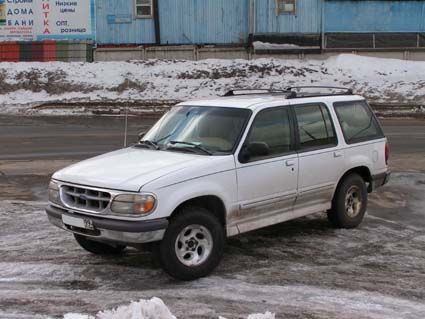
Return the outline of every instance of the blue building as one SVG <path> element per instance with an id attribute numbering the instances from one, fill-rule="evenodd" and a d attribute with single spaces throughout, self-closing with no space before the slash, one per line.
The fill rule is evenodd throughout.
<path id="1" fill-rule="evenodd" d="M 264 41 L 313 45 L 319 45 L 322 49 L 341 48 L 370 48 L 374 49 L 399 47 L 418 48 L 425 46 L 425 1 L 421 0 L 97 0 L 96 8 L 97 42 L 98 46 L 123 45 L 180 45 L 185 44 L 204 45 L 208 44 L 221 45 L 247 45 L 251 40 L 259 39 Z"/>

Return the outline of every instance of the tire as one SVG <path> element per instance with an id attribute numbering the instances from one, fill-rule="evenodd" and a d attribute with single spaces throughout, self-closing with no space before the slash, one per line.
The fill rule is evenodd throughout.
<path id="1" fill-rule="evenodd" d="M 98 255 L 118 255 L 122 254 L 126 246 L 120 245 L 112 245 L 91 240 L 84 236 L 76 234 L 74 234 L 74 236 L 77 242 L 82 248 L 91 253 Z"/>
<path id="2" fill-rule="evenodd" d="M 172 218 L 164 236 L 163 240 L 159 243 L 157 255 L 160 263 L 165 272 L 177 279 L 187 281 L 207 276 L 214 270 L 221 260 L 223 254 L 225 241 L 225 233 L 224 228 L 213 214 L 206 209 L 199 207 L 184 207 Z"/>
<path id="3" fill-rule="evenodd" d="M 367 207 L 367 199 L 368 195 L 365 182 L 362 177 L 356 174 L 350 174 L 341 181 L 337 189 L 332 202 L 332 207 L 330 211 L 328 211 L 328 218 L 332 225 L 338 228 L 344 228 L 349 229 L 357 227 L 363 220 Z"/>

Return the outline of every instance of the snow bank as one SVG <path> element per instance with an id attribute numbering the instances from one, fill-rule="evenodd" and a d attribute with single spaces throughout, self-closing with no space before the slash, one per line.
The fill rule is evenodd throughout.
<path id="1" fill-rule="evenodd" d="M 304 47 L 302 47 L 294 44 L 284 43 L 283 44 L 264 42 L 258 41 L 254 41 L 253 44 L 254 49 L 257 50 L 276 50 L 299 49 Z"/>
<path id="2" fill-rule="evenodd" d="M 149 300 L 144 300 L 142 299 L 138 302 L 133 302 L 127 306 L 121 306 L 115 309 L 101 312 L 94 316 L 70 313 L 65 315 L 63 319 L 177 319 L 175 317 L 161 299 L 155 297 Z M 247 319 L 275 319 L 275 314 L 268 312 L 264 314 L 250 314 Z M 227 319 L 223 317 L 219 317 L 219 319 Z"/>
<path id="3" fill-rule="evenodd" d="M 425 62 L 365 57 L 348 54 L 342 54 L 325 60 L 288 60 L 268 58 L 252 60 L 209 60 L 195 61 L 173 60 L 155 60 L 122 62 L 72 63 L 56 62 L 41 63 L 37 62 L 9 63 L 0 63 L 0 113 L 11 113 L 28 112 L 32 107 L 48 103 L 83 103 L 102 102 L 185 100 L 211 97 L 223 94 L 230 88 L 281 88 L 297 85 L 329 85 L 346 86 L 376 102 L 407 103 L 424 104 L 425 88 Z"/>
<path id="4" fill-rule="evenodd" d="M 247 319 L 275 319 L 275 314 L 269 313 L 271 312 L 267 312 L 264 314 L 253 314 L 249 315 Z"/>
<path id="5" fill-rule="evenodd" d="M 133 302 L 127 306 L 121 306 L 115 309 L 101 312 L 98 313 L 95 317 L 87 315 L 75 314 L 66 314 L 63 319 L 132 319 L 177 319 L 171 313 L 167 306 L 165 305 L 161 299 L 155 297 L 149 300 L 143 300 L 143 299 L 138 302 Z"/>

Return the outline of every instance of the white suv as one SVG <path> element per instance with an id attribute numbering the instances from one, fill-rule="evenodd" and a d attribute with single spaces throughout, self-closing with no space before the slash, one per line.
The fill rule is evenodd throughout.
<path id="1" fill-rule="evenodd" d="M 364 98 L 353 94 L 349 90 L 331 91 L 326 94 L 314 92 L 307 93 L 309 86 L 278 91 L 258 90 L 231 91 L 221 98 L 180 103 L 163 116 L 136 145 L 86 160 L 61 170 L 54 174 L 49 187 L 48 217 L 54 225 L 73 233 L 78 243 L 87 251 L 97 254 L 119 254 L 128 246 L 139 247 L 145 243 L 153 243 L 162 266 L 167 273 L 179 279 L 189 280 L 208 275 L 218 264 L 223 254 L 225 238 L 317 212 L 327 212 L 330 221 L 335 227 L 354 228 L 361 222 L 366 210 L 368 193 L 387 182 L 389 178 L 387 141 L 377 120 Z"/>

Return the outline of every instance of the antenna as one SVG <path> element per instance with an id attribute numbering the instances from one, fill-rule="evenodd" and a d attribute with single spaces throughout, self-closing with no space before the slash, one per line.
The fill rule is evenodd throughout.
<path id="1" fill-rule="evenodd" d="M 128 106 L 127 104 L 125 111 L 125 122 L 124 139 L 124 148 L 127 147 L 127 143 L 128 127 Z"/>

